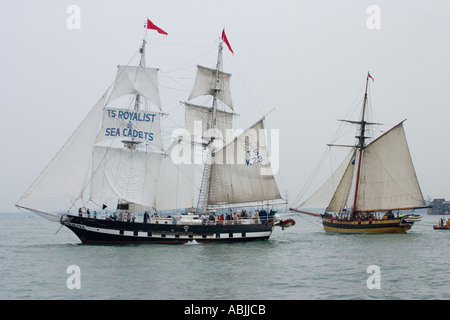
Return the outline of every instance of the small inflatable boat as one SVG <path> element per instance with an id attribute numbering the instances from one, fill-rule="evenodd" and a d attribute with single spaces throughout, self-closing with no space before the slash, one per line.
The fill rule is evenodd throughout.
<path id="1" fill-rule="evenodd" d="M 283 228 L 282 229 L 290 227 L 294 225 L 295 225 L 295 220 L 294 220 L 290 218 L 289 219 L 283 220 L 279 222 L 279 223 L 275 225 Z"/>

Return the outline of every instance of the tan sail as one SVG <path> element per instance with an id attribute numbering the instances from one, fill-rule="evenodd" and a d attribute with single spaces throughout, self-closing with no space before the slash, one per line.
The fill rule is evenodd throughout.
<path id="1" fill-rule="evenodd" d="M 347 203 L 351 187 L 353 176 L 356 151 L 354 148 L 349 154 L 350 158 L 347 165 L 343 176 L 327 208 L 327 211 L 334 212 L 339 212 L 344 209 Z"/>
<path id="2" fill-rule="evenodd" d="M 380 137 L 368 145 L 363 152 L 363 164 L 361 169 L 360 184 L 357 202 L 357 209 L 360 211 L 377 211 L 416 207 L 425 205 L 421 190 L 419 185 L 409 150 L 402 122 Z"/>
<path id="3" fill-rule="evenodd" d="M 262 120 L 251 127 L 229 144 L 215 154 L 214 160 L 211 170 L 211 180 L 208 204 L 212 205 L 219 204 L 230 204 L 251 202 L 258 201 L 282 199 L 275 180 L 270 168 L 270 163 L 264 131 L 264 123 Z"/>

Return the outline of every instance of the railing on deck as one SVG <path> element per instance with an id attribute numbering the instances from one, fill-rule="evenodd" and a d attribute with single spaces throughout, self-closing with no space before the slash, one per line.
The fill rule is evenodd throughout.
<path id="1" fill-rule="evenodd" d="M 273 222 L 273 218 L 265 218 L 261 219 L 261 217 L 240 217 L 232 220 L 220 219 L 216 216 L 213 220 L 208 217 L 203 219 L 200 217 L 193 217 L 185 218 L 185 216 L 181 216 L 177 217 L 151 217 L 149 223 L 164 224 L 169 224 L 192 225 L 237 225 L 260 224 L 267 222 Z"/>

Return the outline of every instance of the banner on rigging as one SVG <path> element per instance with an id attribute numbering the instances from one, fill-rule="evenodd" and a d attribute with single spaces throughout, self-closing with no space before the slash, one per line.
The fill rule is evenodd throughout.
<path id="1" fill-rule="evenodd" d="M 160 114 L 158 113 L 147 111 L 139 111 L 116 108 L 105 108 L 103 112 L 102 125 L 97 136 L 96 141 L 98 142 L 110 139 L 119 138 L 132 138 L 136 141 L 140 141 L 146 143 L 153 143 L 157 148 L 162 149 L 160 122 Z"/>

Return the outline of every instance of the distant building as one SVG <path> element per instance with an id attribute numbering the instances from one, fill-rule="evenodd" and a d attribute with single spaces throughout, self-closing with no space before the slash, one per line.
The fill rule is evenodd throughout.
<path id="1" fill-rule="evenodd" d="M 429 203 L 430 208 L 429 206 L 427 209 L 427 214 L 430 215 L 449 215 L 450 213 L 450 201 L 446 201 L 445 199 L 435 199 Z"/>

